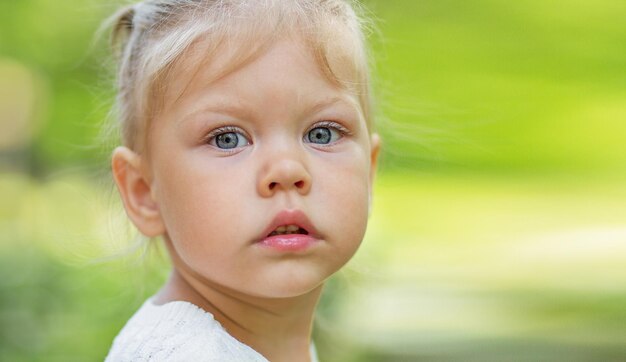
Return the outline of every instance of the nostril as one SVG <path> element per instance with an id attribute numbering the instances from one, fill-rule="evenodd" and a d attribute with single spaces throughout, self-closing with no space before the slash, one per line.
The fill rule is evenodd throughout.
<path id="1" fill-rule="evenodd" d="M 302 181 L 297 181 L 295 184 L 296 187 L 299 188 L 303 188 L 304 184 L 304 181 L 300 180 Z"/>
<path id="2" fill-rule="evenodd" d="M 276 187 L 277 183 L 275 182 L 271 182 L 269 185 L 269 189 L 272 190 Z"/>

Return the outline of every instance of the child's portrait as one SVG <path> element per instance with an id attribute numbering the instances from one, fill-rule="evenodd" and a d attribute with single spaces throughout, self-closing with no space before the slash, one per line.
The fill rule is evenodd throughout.
<path id="1" fill-rule="evenodd" d="M 15 361 L 523 361 L 617 361 L 626 359 L 626 201 L 626 98 L 623 78 L 626 5 L 613 0 L 592 3 L 401 0 L 95 0 L 83 1 L 20 0 L 0 5 L 0 360 Z"/>

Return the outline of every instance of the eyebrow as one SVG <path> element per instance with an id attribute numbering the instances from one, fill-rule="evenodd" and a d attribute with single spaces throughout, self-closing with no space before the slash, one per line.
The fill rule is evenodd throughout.
<path id="1" fill-rule="evenodd" d="M 359 109 L 358 106 L 354 100 L 348 97 L 335 96 L 316 103 L 311 106 L 307 109 L 306 114 L 313 114 L 318 112 L 325 108 L 332 106 L 339 103 L 344 104 L 348 106 L 359 113 Z"/>
<path id="2" fill-rule="evenodd" d="M 198 109 L 194 111 L 184 115 L 179 122 L 179 126 L 195 119 L 199 115 L 210 112 L 232 114 L 238 114 L 245 113 L 246 109 L 245 107 L 241 107 L 233 103 L 229 103 L 223 102 L 220 100 L 216 102 L 212 102 L 207 106 Z"/>
<path id="3" fill-rule="evenodd" d="M 183 116 L 179 123 L 182 124 L 194 119 L 200 114 L 212 112 L 231 114 L 237 114 L 247 116 L 246 118 L 251 118 L 248 116 L 249 110 L 247 107 L 239 105 L 235 103 L 223 102 L 220 100 L 207 106 L 194 111 Z M 304 112 L 304 114 L 309 115 L 314 114 L 328 107 L 338 104 L 343 104 L 348 106 L 358 114 L 361 115 L 357 102 L 350 98 L 351 97 L 333 96 L 314 103 L 308 107 Z"/>

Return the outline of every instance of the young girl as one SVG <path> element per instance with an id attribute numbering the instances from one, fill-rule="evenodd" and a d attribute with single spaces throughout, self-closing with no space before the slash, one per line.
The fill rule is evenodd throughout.
<path id="1" fill-rule="evenodd" d="M 113 174 L 128 216 L 144 236 L 163 238 L 174 267 L 166 284 L 138 310 L 115 339 L 106 361 L 307 361 L 316 359 L 311 334 L 314 313 L 324 282 L 350 259 L 362 241 L 366 226 L 380 139 L 373 133 L 366 53 L 361 21 L 345 0 L 151 0 L 121 10 L 115 21 L 113 37 L 119 53 L 118 106 L 123 144 L 112 153 Z"/>

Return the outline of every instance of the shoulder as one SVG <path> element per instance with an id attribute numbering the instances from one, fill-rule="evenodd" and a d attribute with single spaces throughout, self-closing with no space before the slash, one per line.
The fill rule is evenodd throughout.
<path id="1" fill-rule="evenodd" d="M 115 339 L 105 362 L 133 361 L 268 361 L 251 348 L 238 341 L 227 333 L 211 314 L 188 302 L 173 302 L 158 306 L 149 299 L 143 305 L 127 323 Z"/>

